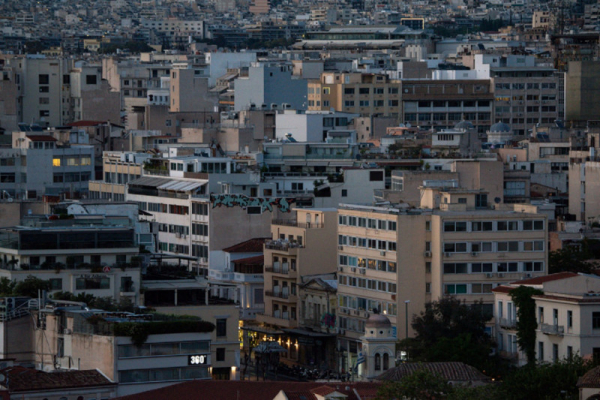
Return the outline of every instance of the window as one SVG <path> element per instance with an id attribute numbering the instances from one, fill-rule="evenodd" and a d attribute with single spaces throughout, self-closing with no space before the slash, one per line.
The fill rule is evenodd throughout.
<path id="1" fill-rule="evenodd" d="M 50 290 L 52 291 L 56 290 L 61 291 L 62 289 L 62 279 L 58 278 L 51 278 L 53 279 L 49 279 Z"/>
<path id="2" fill-rule="evenodd" d="M 538 341 L 538 359 L 539 361 L 543 361 L 544 359 L 544 343 L 540 341 L 539 343 Z"/>
<path id="3" fill-rule="evenodd" d="M 592 315 L 592 325 L 593 329 L 600 329 L 600 312 L 593 312 Z"/>
<path id="4" fill-rule="evenodd" d="M 444 243 L 444 252 L 449 253 L 458 253 L 467 252 L 467 243 L 461 242 L 457 243 Z"/>
<path id="5" fill-rule="evenodd" d="M 465 222 L 444 222 L 444 232 L 466 232 L 467 230 L 467 223 Z"/>
<path id="6" fill-rule="evenodd" d="M 427 231 L 431 231 L 431 221 L 426 221 L 425 224 L 425 230 Z"/>
<path id="7" fill-rule="evenodd" d="M 380 371 L 381 369 L 381 355 L 378 353 L 376 353 L 375 356 L 375 365 L 374 369 L 377 371 Z"/>
<path id="8" fill-rule="evenodd" d="M 39 74 L 38 79 L 38 83 L 41 85 L 48 85 L 49 83 L 49 75 L 47 74 Z"/>
<path id="9" fill-rule="evenodd" d="M 573 326 L 573 312 L 570 310 L 568 310 L 567 313 L 567 328 L 572 328 Z"/>
<path id="10" fill-rule="evenodd" d="M 221 318 L 216 320 L 216 336 L 219 337 L 226 337 L 227 335 L 227 324 L 226 326 L 227 321 L 225 318 Z"/>
<path id="11" fill-rule="evenodd" d="M 348 193 L 347 189 L 342 189 L 341 196 L 343 197 L 347 197 L 347 191 Z"/>
<path id="12" fill-rule="evenodd" d="M 95 75 L 86 75 L 86 84 L 89 85 L 96 85 L 97 83 L 97 76 Z"/>
<path id="13" fill-rule="evenodd" d="M 476 222 L 472 222 L 472 231 L 492 231 L 493 229 L 493 223 L 490 221 L 474 221 Z"/>
<path id="14" fill-rule="evenodd" d="M 389 368 L 389 356 L 386 352 L 383 356 L 383 370 L 388 370 Z"/>
<path id="15" fill-rule="evenodd" d="M 110 289 L 110 279 L 107 277 L 99 277 L 85 278 L 81 277 L 76 279 L 76 290 L 91 290 L 106 289 Z"/>
<path id="16" fill-rule="evenodd" d="M 219 361 L 225 361 L 225 348 L 217 348 L 216 355 L 216 360 Z"/>
<path id="17" fill-rule="evenodd" d="M 359 88 L 359 94 L 368 94 L 370 93 L 370 89 L 368 87 L 366 88 Z"/>
<path id="18" fill-rule="evenodd" d="M 60 167 L 61 165 L 61 159 L 59 158 L 54 158 L 53 161 L 53 166 L 56 167 Z"/>
<path id="19" fill-rule="evenodd" d="M 467 285 L 465 284 L 448 284 L 446 285 L 445 286 L 445 294 L 466 294 L 467 292 Z"/>
<path id="20" fill-rule="evenodd" d="M 355 89 L 353 88 L 345 88 L 344 90 L 344 94 L 347 95 L 351 95 L 355 94 Z"/>

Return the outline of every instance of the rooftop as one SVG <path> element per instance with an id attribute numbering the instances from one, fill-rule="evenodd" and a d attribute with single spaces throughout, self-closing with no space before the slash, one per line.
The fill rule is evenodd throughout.
<path id="1" fill-rule="evenodd" d="M 447 381 L 458 382 L 469 382 L 476 381 L 491 382 L 491 378 L 485 375 L 472 366 L 459 362 L 426 362 L 422 363 L 401 363 L 398 367 L 392 368 L 380 375 L 377 379 L 381 381 L 399 381 L 405 377 L 411 375 L 415 372 L 424 369 L 441 376 Z"/>
<path id="2" fill-rule="evenodd" d="M 9 389 L 11 393 L 46 390 L 105 386 L 110 385 L 117 385 L 111 381 L 107 377 L 97 370 L 73 370 L 57 372 L 44 372 L 31 368 L 27 368 L 19 366 L 15 366 L 0 370 L 1 373 L 8 378 Z M 3 386 L 7 386 L 5 382 L 2 382 Z"/>
<path id="3" fill-rule="evenodd" d="M 253 238 L 248 240 L 234 245 L 223 249 L 224 252 L 231 253 L 263 253 L 263 246 L 264 242 L 271 238 Z"/>
<path id="4" fill-rule="evenodd" d="M 379 387 L 380 383 L 345 383 L 301 382 L 269 381 L 263 382 L 243 381 L 195 380 L 141 393 L 122 397 L 121 400 L 144 400 L 150 398 L 154 400 L 199 400 L 203 399 L 220 400 L 238 399 L 243 400 L 271 400 L 282 390 L 287 393 L 304 393 L 321 394 L 328 390 L 325 386 L 345 395 L 347 400 L 366 400 L 375 398 L 375 390 Z"/>

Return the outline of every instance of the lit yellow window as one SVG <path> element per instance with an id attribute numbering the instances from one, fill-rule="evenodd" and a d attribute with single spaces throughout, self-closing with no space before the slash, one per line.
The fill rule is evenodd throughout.
<path id="1" fill-rule="evenodd" d="M 59 158 L 54 158 L 53 161 L 53 166 L 56 167 L 60 167 L 61 165 L 61 159 Z"/>

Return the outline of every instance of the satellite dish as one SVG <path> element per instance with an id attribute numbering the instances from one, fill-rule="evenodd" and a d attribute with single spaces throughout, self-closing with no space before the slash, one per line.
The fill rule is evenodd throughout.
<path id="1" fill-rule="evenodd" d="M 501 202 L 501 198 L 499 197 L 495 197 L 494 201 L 497 205 L 498 204 Z"/>
<path id="2" fill-rule="evenodd" d="M 15 200 L 13 198 L 9 198 L 8 197 L 7 202 L 11 203 Z"/>

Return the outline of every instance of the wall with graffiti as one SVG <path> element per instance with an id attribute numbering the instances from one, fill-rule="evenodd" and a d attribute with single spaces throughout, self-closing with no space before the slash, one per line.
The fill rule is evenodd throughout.
<path id="1" fill-rule="evenodd" d="M 250 207 L 261 207 L 262 212 L 268 211 L 272 212 L 274 208 L 278 208 L 282 212 L 290 212 L 292 204 L 296 202 L 296 198 L 272 198 L 250 197 L 240 194 L 210 194 L 210 200 L 213 208 L 224 206 L 225 207 L 233 207 L 238 206 L 243 208 Z"/>

